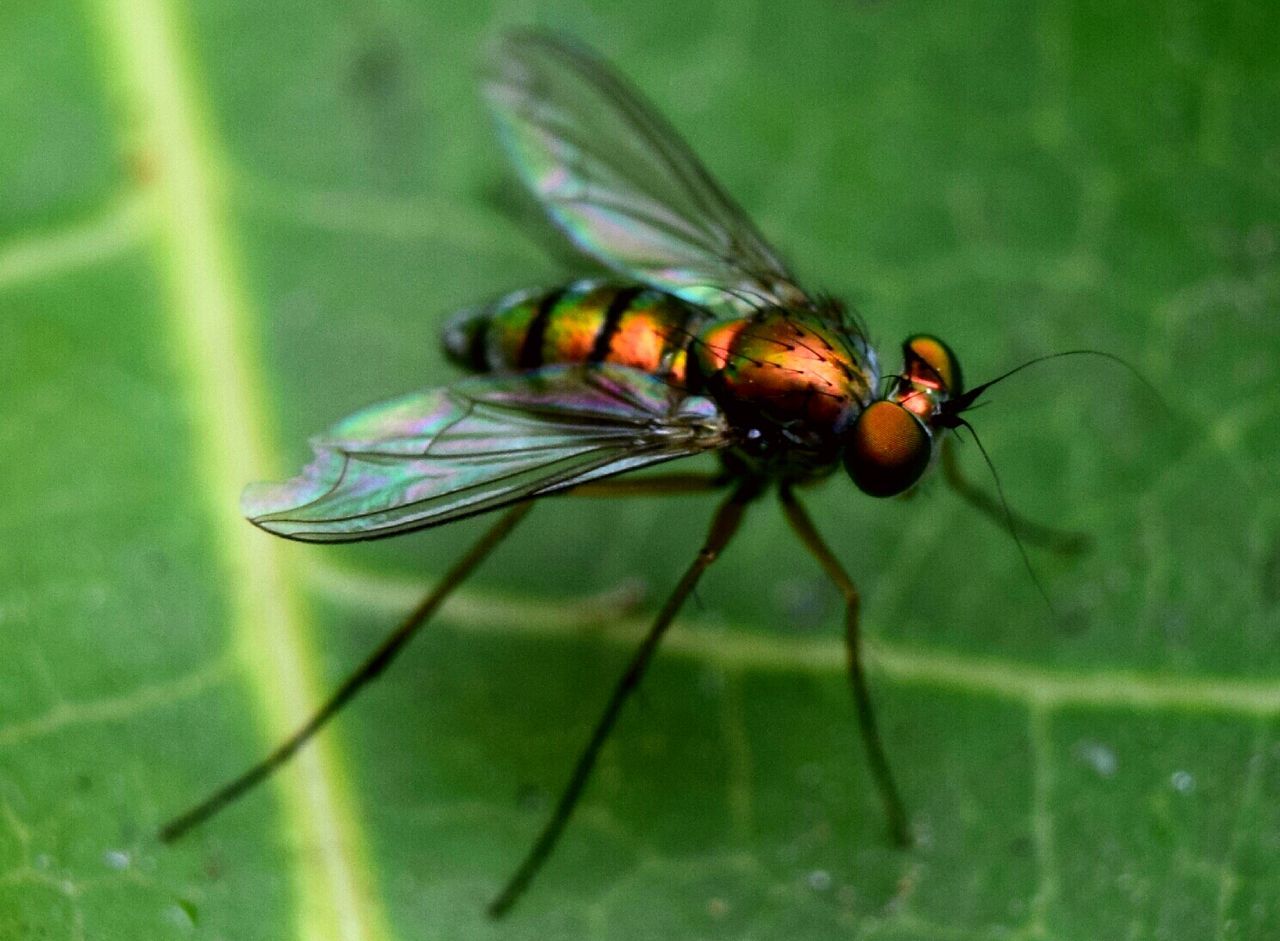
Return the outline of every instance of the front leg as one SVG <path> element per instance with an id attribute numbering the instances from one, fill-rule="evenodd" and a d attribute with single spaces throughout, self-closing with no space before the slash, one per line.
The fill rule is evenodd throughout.
<path id="1" fill-rule="evenodd" d="M 855 584 L 818 533 L 808 514 L 797 500 L 790 486 L 784 484 L 781 489 L 781 501 L 788 521 L 799 538 L 843 596 L 845 603 L 845 632 L 848 670 L 861 734 L 872 773 L 884 805 L 888 827 L 892 840 L 899 846 L 908 847 L 911 843 L 904 806 L 890 769 L 878 728 L 873 705 L 863 669 L 860 627 L 860 595 Z"/>

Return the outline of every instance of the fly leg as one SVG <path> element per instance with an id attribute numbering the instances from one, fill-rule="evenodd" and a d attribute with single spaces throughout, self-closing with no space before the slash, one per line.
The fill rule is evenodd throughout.
<path id="1" fill-rule="evenodd" d="M 728 475 L 684 472 L 674 472 L 635 477 L 631 476 L 605 479 L 580 485 L 565 492 L 567 495 L 597 498 L 617 497 L 689 495 L 706 493 L 724 489 L 732 480 Z M 638 579 L 630 579 L 599 596 L 589 599 L 583 606 L 582 610 L 602 623 L 628 615 L 639 608 L 646 594 L 642 581 Z"/>
<path id="2" fill-rule="evenodd" d="M 574 810 L 604 744 L 629 696 L 637 687 L 665 632 L 706 569 L 717 559 L 739 527 L 746 505 L 759 493 L 759 485 L 753 480 L 739 485 L 717 510 L 704 545 L 662 608 L 616 686 L 556 805 L 553 815 L 518 868 L 487 909 L 492 917 L 501 917 L 511 908 L 546 861 Z"/>
<path id="3" fill-rule="evenodd" d="M 818 533 L 808 514 L 800 504 L 789 486 L 782 485 L 781 500 L 788 521 L 799 538 L 843 596 L 845 603 L 845 633 L 848 669 L 861 734 L 874 780 L 884 805 L 890 836 L 897 845 L 905 847 L 911 844 L 904 806 L 890 769 L 877 725 L 874 709 L 863 670 L 861 637 L 859 624 L 860 596 L 855 584 Z"/>
<path id="4" fill-rule="evenodd" d="M 445 600 L 516 526 L 533 507 L 530 501 L 509 508 L 497 521 L 443 577 L 424 599 L 356 670 L 350 674 L 330 697 L 301 727 L 262 760 L 212 794 L 202 802 L 166 823 L 159 832 L 162 841 L 170 843 L 219 812 L 269 776 L 286 762 L 360 690 L 384 671 Z"/>
<path id="5" fill-rule="evenodd" d="M 1068 555 L 1081 553 L 1089 548 L 1092 539 L 1085 533 L 1054 528 L 1028 519 L 1014 512 L 984 490 L 969 481 L 960 468 L 955 451 L 955 443 L 949 435 L 944 441 L 941 455 L 944 475 L 951 489 L 967 503 L 992 520 L 1002 528 L 1012 526 L 1015 537 L 1025 543 Z"/>

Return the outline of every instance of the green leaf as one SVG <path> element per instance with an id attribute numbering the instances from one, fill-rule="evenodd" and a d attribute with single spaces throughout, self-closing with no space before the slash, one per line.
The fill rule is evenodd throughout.
<path id="1" fill-rule="evenodd" d="M 1280 552 L 1276 429 L 1280 415 L 1280 8 L 1265 2 L 1130 4 L 851 3 L 455 5 L 46 0 L 0 11 L 0 495 L 0 938 L 592 938 L 1237 939 L 1280 936 Z M 838 477 L 808 497 L 812 512 L 862 586 L 874 698 L 919 844 L 891 849 L 859 744 L 842 661 L 838 599 L 766 500 L 706 580 L 619 725 L 558 851 L 508 921 L 490 923 L 482 909 L 530 845 L 650 611 L 694 554 L 712 507 L 698 498 L 541 506 L 406 656 L 279 777 L 172 848 L 155 841 L 156 827 L 265 752 L 379 639 L 485 524 L 473 521 L 376 546 L 292 546 L 254 530 L 236 512 L 240 487 L 298 467 L 307 436 L 364 403 L 447 379 L 436 336 L 449 310 L 508 289 L 566 277 L 539 249 L 539 227 L 512 217 L 509 185 L 473 89 L 483 43 L 504 26 L 534 21 L 566 29 L 597 45 L 651 95 L 810 282 L 855 301 L 892 368 L 897 338 L 922 329 L 947 337 L 975 382 L 1043 352 L 1085 347 L 1125 356 L 1155 385 L 1160 399 L 1118 368 L 1077 358 L 1038 367 L 998 387 L 974 420 L 1018 512 L 1093 536 L 1092 552 L 1071 558 L 1030 550 L 1055 611 L 1042 604 L 1009 538 L 936 483 L 909 500 L 872 502 Z M 642 609 L 619 615 L 607 597 L 634 577 L 648 590 Z M 987 472 L 969 445 L 961 460 L 975 481 Z"/>

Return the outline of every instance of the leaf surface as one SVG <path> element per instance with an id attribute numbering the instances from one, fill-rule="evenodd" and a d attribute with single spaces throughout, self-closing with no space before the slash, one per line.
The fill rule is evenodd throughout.
<path id="1" fill-rule="evenodd" d="M 1280 480 L 1275 461 L 1280 412 L 1280 17 L 1274 4 L 829 4 L 524 6 L 50 0 L 0 12 L 0 495 L 0 938 L 521 938 L 1258 939 L 1280 936 Z M 925 329 L 948 339 L 974 383 L 1041 353 L 1089 346 L 1128 358 L 1157 387 L 1163 404 L 1119 369 L 1075 359 L 1036 368 L 997 388 L 973 418 L 1018 512 L 1093 536 L 1092 552 L 1069 559 L 1031 549 L 1055 610 L 1040 601 L 1008 537 L 935 482 L 909 500 L 873 502 L 836 477 L 807 497 L 813 514 L 863 588 L 873 692 L 919 845 L 892 850 L 860 751 L 842 663 L 837 598 L 765 500 L 698 592 L 620 724 L 558 852 L 508 921 L 489 923 L 482 910 L 535 835 L 643 625 L 694 553 L 712 509 L 704 497 L 610 502 L 558 499 L 537 510 L 408 654 L 279 778 L 172 848 L 154 842 L 158 825 L 256 758 L 366 653 L 485 524 L 476 520 L 374 546 L 295 547 L 256 531 L 237 514 L 240 487 L 301 468 L 309 436 L 362 405 L 444 380 L 437 334 L 448 311 L 513 288 L 561 281 L 486 129 L 473 78 L 484 42 L 504 26 L 533 22 L 568 29 L 600 47 L 666 113 L 807 283 L 851 299 L 894 368 L 897 338 Z M 639 610 L 618 614 L 619 587 L 638 577 L 647 594 Z M 974 447 L 961 457 L 975 481 L 986 473 Z"/>

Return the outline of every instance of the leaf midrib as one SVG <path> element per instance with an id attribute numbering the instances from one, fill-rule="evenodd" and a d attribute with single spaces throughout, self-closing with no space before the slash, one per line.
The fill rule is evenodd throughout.
<path id="1" fill-rule="evenodd" d="M 1090 670 L 1054 669 L 1008 659 L 960 655 L 869 636 L 867 658 L 872 667 L 894 680 L 999 698 L 1038 708 L 1089 707 L 1126 707 L 1138 711 L 1181 710 L 1260 717 L 1280 716 L 1280 682 L 1222 677 L 1192 677 L 1146 671 L 1100 669 Z M 672 630 L 662 651 L 733 670 L 812 673 L 838 673 L 846 670 L 844 644 L 839 638 L 774 635 L 744 627 L 724 631 L 724 621 L 716 620 L 716 631 Z M 603 613 L 591 606 L 576 617 L 560 602 L 461 589 L 448 602 L 441 617 L 452 626 L 467 632 L 568 638 L 581 635 L 581 624 L 604 621 Z M 392 617 L 413 606 L 431 586 L 418 579 L 385 575 L 310 559 L 304 562 L 304 577 L 315 594 L 363 611 L 382 610 Z M 648 623 L 644 614 L 608 618 L 610 629 L 590 635 L 627 648 L 637 643 Z M 696 627 L 697 617 L 681 617 L 676 626 Z"/>
<path id="2" fill-rule="evenodd" d="M 154 254 L 168 297 L 167 309 L 192 423 L 194 474 L 207 505 L 216 555 L 227 590 L 231 637 L 247 681 L 262 706 L 265 741 L 276 740 L 300 724 L 317 702 L 311 622 L 291 570 L 286 548 L 243 526 L 233 509 L 242 481 L 271 472 L 280 464 L 274 452 L 258 352 L 251 337 L 259 318 L 248 298 L 238 254 L 227 221 L 220 146 L 203 104 L 198 67 L 188 52 L 180 16 L 163 0 L 99 0 L 96 11 L 107 75 L 118 102 L 118 131 L 122 147 L 145 154 L 154 212 Z M 391 936 L 373 884 L 359 813 L 344 787 L 340 756 L 332 735 L 298 757 L 292 774 L 279 778 L 283 823 L 299 850 L 291 861 L 299 935 L 309 938 L 375 939 Z"/>

